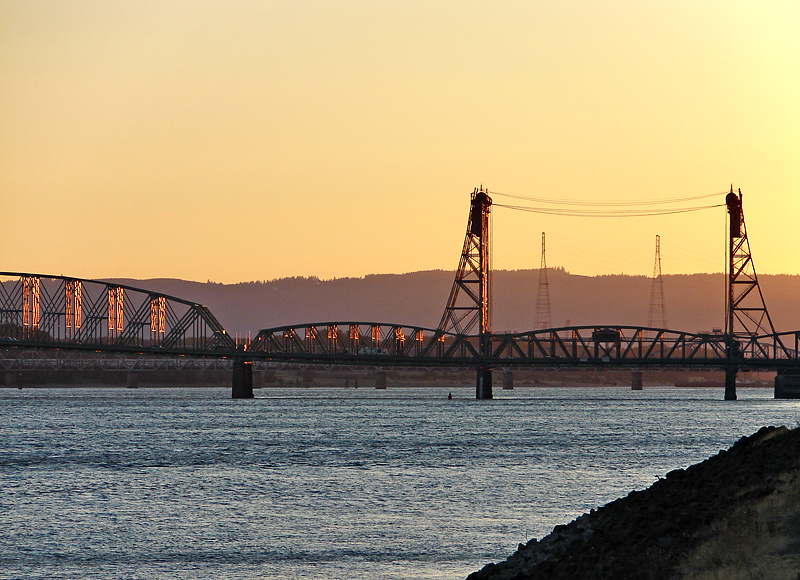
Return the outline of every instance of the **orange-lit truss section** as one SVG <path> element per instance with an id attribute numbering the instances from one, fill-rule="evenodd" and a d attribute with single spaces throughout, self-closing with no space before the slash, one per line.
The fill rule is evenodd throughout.
<path id="1" fill-rule="evenodd" d="M 338 325 L 334 324 L 329 326 L 327 331 L 328 341 L 329 345 L 334 345 L 338 338 Z"/>
<path id="2" fill-rule="evenodd" d="M 33 330 L 38 329 L 40 322 L 40 278 L 33 276 L 22 276 L 22 326 Z"/>
<path id="3" fill-rule="evenodd" d="M 291 358 L 294 354 L 356 356 L 369 358 L 380 357 L 374 360 L 385 362 L 387 356 L 420 357 L 434 355 L 438 350 L 435 345 L 443 344 L 438 340 L 439 330 L 368 322 L 363 323 L 341 322 L 302 325 L 263 330 L 250 342 L 247 353 L 255 359 L 268 358 L 271 353 L 285 353 Z M 351 363 L 352 359 L 346 358 L 339 362 Z M 340 328 L 348 328 L 347 332 L 340 332 Z M 432 342 L 430 338 L 434 336 L 438 338 Z"/>
<path id="4" fill-rule="evenodd" d="M 107 288 L 108 300 L 108 328 L 109 334 L 122 332 L 124 324 L 124 288 L 117 286 Z"/>
<path id="5" fill-rule="evenodd" d="M 79 332 L 82 324 L 82 306 L 83 284 L 81 280 L 65 280 L 64 288 L 65 292 L 64 297 L 65 328 L 70 329 L 74 329 L 75 333 Z"/>
<path id="6" fill-rule="evenodd" d="M 160 353 L 170 349 L 182 352 L 217 353 L 235 351 L 235 345 L 222 326 L 205 306 L 178 298 L 119 284 L 66 277 L 0 272 L 0 339 L 7 345 L 19 348 L 30 342 L 34 348 L 71 348 L 85 350 L 101 349 L 125 352 L 158 347 Z"/>
<path id="7" fill-rule="evenodd" d="M 157 296 L 150 299 L 150 333 L 156 335 L 162 335 L 165 333 L 166 325 L 166 298 L 162 296 Z"/>

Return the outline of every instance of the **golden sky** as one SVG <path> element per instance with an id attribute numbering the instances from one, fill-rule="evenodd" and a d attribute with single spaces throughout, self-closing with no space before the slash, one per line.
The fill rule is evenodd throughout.
<path id="1" fill-rule="evenodd" d="M 637 200 L 695 196 L 741 188 L 751 246 L 758 273 L 800 273 L 796 234 L 800 205 L 800 2 L 674 1 L 231 1 L 70 1 L 0 0 L 0 270 L 97 277 L 164 277 L 231 282 L 299 275 L 326 278 L 456 267 L 465 233 L 470 191 L 481 184 L 496 192 L 566 200 Z M 544 215 L 494 208 L 494 267 L 509 269 L 539 267 L 541 232 L 546 232 L 548 265 L 580 274 L 652 274 L 655 234 L 661 235 L 663 273 L 722 271 L 724 259 L 725 217 L 723 208 L 663 217 L 595 218 Z M 700 203 L 723 203 L 723 195 Z"/>

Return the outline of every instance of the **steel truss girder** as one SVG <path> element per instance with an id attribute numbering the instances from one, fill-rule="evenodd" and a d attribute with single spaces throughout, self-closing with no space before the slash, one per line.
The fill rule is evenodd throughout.
<path id="1" fill-rule="evenodd" d="M 247 356 L 255 360 L 266 358 L 270 360 L 333 364 L 403 366 L 543 366 L 664 368 L 685 366 L 722 367 L 727 361 L 726 339 L 724 335 L 689 333 L 665 329 L 625 326 L 566 327 L 518 333 L 489 334 L 486 338 L 487 351 L 481 355 L 478 337 L 453 333 L 443 333 L 439 330 L 383 323 L 344 321 L 280 327 L 262 330 L 248 347 Z M 777 361 L 800 361 L 800 332 L 756 337 L 741 343 L 737 361 L 743 365 L 767 366 Z M 354 350 L 351 342 L 322 340 L 332 328 L 357 328 L 361 347 Z M 416 336 L 415 332 L 423 332 L 419 347 L 409 348 L 409 341 L 401 342 L 396 339 L 399 333 Z M 370 350 L 364 345 L 370 344 L 378 328 L 381 350 Z M 794 341 L 794 349 L 785 347 L 784 342 Z M 296 337 L 314 337 L 308 341 Z"/>
<path id="2" fill-rule="evenodd" d="M 4 342 L 0 346 L 20 348 L 27 346 L 81 350 L 99 349 L 108 352 L 154 352 L 161 354 L 164 348 L 176 354 L 192 353 L 202 355 L 236 351 L 236 345 L 219 322 L 205 306 L 172 296 L 108 282 L 58 276 L 9 272 L 0 272 L 0 278 L 12 278 L 0 283 L 0 338 Z M 32 310 L 30 286 L 34 281 L 37 289 L 38 325 L 33 329 L 24 319 L 26 309 Z M 162 320 L 156 316 L 159 328 L 152 329 L 151 309 L 154 300 L 163 319 L 164 329 L 160 328 Z"/>
<path id="3" fill-rule="evenodd" d="M 347 321 L 343 322 L 326 322 L 273 328 L 261 330 L 246 348 L 247 357 L 257 357 L 261 354 L 268 355 L 312 357 L 355 357 L 381 361 L 386 357 L 448 357 L 453 355 L 454 344 L 459 345 L 458 336 L 433 329 L 388 323 Z M 446 349 L 444 336 L 450 337 Z"/>

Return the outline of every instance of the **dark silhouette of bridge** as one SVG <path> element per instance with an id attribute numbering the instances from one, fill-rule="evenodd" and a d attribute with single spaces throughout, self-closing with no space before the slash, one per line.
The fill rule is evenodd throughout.
<path id="1" fill-rule="evenodd" d="M 20 350 L 60 350 L 90 353 L 113 353 L 136 357 L 184 357 L 233 361 L 233 398 L 252 398 L 252 361 L 379 367 L 409 366 L 426 367 L 469 367 L 477 370 L 476 393 L 477 399 L 492 399 L 492 369 L 535 368 L 591 368 L 640 370 L 687 368 L 725 370 L 725 400 L 736 400 L 736 375 L 742 369 L 777 370 L 776 397 L 781 384 L 790 397 L 800 384 L 800 331 L 777 333 L 768 314 L 755 271 L 745 227 L 741 192 L 729 192 L 725 201 L 730 218 L 725 330 L 721 333 L 699 334 L 661 328 L 611 325 L 569 326 L 518 333 L 494 333 L 491 328 L 491 279 L 489 219 L 492 203 L 489 192 L 481 187 L 472 192 L 467 228 L 458 269 L 440 324 L 435 329 L 381 322 L 339 321 L 308 323 L 261 330 L 253 340 L 239 345 L 205 306 L 176 297 L 129 286 L 84 279 L 25 273 L 0 272 L 8 281 L 0 284 L 0 348 Z"/>

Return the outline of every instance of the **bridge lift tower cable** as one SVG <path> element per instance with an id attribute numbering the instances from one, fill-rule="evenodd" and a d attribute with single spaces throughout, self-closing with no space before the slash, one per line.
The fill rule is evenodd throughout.
<path id="1" fill-rule="evenodd" d="M 440 333 L 454 332 L 460 334 L 476 336 L 478 340 L 478 349 L 481 359 L 489 355 L 491 351 L 491 292 L 490 235 L 489 220 L 492 200 L 482 186 L 473 190 L 466 234 L 458 269 L 444 313 L 438 327 Z M 477 370 L 476 399 L 492 399 L 492 382 L 491 368 L 481 365 Z M 440 334 L 440 338 L 444 339 L 444 334 Z"/>

